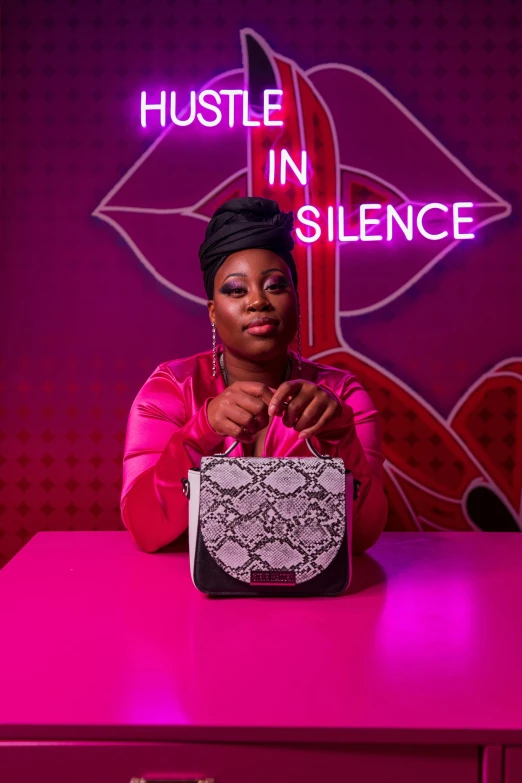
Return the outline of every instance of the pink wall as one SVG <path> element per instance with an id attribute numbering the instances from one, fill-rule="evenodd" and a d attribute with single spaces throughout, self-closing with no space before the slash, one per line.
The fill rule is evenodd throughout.
<path id="1" fill-rule="evenodd" d="M 170 133 L 110 200 L 106 198 L 158 136 L 157 128 L 141 129 L 138 111 L 140 89 L 199 89 L 210 79 L 245 65 L 239 30 L 253 27 L 283 69 L 283 57 L 304 71 L 329 62 L 350 67 L 303 75 L 312 92 L 329 108 L 331 125 L 321 124 L 321 139 L 337 139 L 339 156 L 330 151 L 324 161 L 334 174 L 344 165 L 343 192 L 368 202 L 364 188 L 392 201 L 398 189 L 417 199 L 486 202 L 475 238 L 449 249 L 415 241 L 376 249 L 372 242 L 350 255 L 341 250 L 339 290 L 334 291 L 331 262 L 314 249 L 314 269 L 323 269 L 326 298 L 316 311 L 315 328 L 322 328 L 330 360 L 359 373 L 383 413 L 391 528 L 519 530 L 522 463 L 520 452 L 522 337 L 519 290 L 521 118 L 520 19 L 513 4 L 458 0 L 448 5 L 355 0 L 320 6 L 284 1 L 209 2 L 43 2 L 11 0 L 4 4 L 3 39 L 0 371 L 0 566 L 37 530 L 120 528 L 118 501 L 126 414 L 138 387 L 159 362 L 211 347 L 205 309 L 185 294 L 202 296 L 196 254 L 205 223 L 156 212 L 194 204 L 248 163 L 246 137 Z M 142 261 L 147 259 L 180 294 L 155 279 Z M 298 207 L 288 192 L 278 195 Z"/>

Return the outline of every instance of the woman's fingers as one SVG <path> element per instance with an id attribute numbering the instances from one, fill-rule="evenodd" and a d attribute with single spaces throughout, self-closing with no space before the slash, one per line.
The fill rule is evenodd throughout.
<path id="1" fill-rule="evenodd" d="M 242 390 L 238 390 L 234 398 L 234 403 L 248 413 L 251 417 L 255 418 L 257 430 L 262 429 L 268 425 L 268 407 L 265 401 L 261 398 L 252 396 Z"/>
<path id="2" fill-rule="evenodd" d="M 260 430 L 259 422 L 255 414 L 236 404 L 227 411 L 226 415 L 227 419 L 238 425 L 251 434 L 254 435 Z"/>
<path id="3" fill-rule="evenodd" d="M 284 409 L 284 403 L 290 399 L 296 398 L 303 386 L 303 381 L 297 380 L 283 382 L 273 395 L 269 404 L 268 410 L 269 416 L 277 415 L 281 415 Z"/>
<path id="4" fill-rule="evenodd" d="M 283 408 L 284 412 L 282 418 L 283 423 L 288 427 L 295 427 L 297 423 L 304 414 L 308 407 L 315 402 L 317 407 L 321 404 L 320 400 L 315 400 L 313 392 L 302 389 L 295 398 L 290 401 L 287 406 Z"/>
<path id="5" fill-rule="evenodd" d="M 293 426 L 296 431 L 300 432 L 316 424 L 324 413 L 327 406 L 327 402 L 321 399 L 313 399 L 304 409 L 299 415 Z"/>
<path id="6" fill-rule="evenodd" d="M 243 443 L 251 443 L 255 437 L 255 433 L 251 432 L 235 422 L 231 420 L 226 420 L 225 425 L 225 430 L 224 434 L 228 436 L 233 437 L 234 439 Z"/>
<path id="7" fill-rule="evenodd" d="M 298 439 L 303 439 L 308 438 L 319 433 L 334 416 L 334 412 L 328 408 L 313 425 L 299 432 Z"/>
<path id="8" fill-rule="evenodd" d="M 231 432 L 231 421 L 253 434 L 268 425 L 268 406 L 272 397 L 272 391 L 264 384 L 253 382 L 235 382 L 209 402 L 207 408 L 207 415 L 209 423 L 213 430 L 222 435 L 239 435 L 238 427 L 233 427 L 234 432 Z M 241 439 L 245 437 L 243 429 Z M 242 414 L 237 413 L 242 410 Z"/>
<path id="9" fill-rule="evenodd" d="M 257 398 L 262 401 L 264 405 L 268 406 L 272 399 L 273 394 L 269 387 L 264 384 L 256 382 L 236 382 L 229 387 L 228 386 L 228 391 L 236 392 L 240 391 L 245 393 L 254 398 Z"/>
<path id="10" fill-rule="evenodd" d="M 276 391 L 269 406 L 269 415 L 282 415 L 282 420 L 285 426 L 294 428 L 301 439 L 320 432 L 339 413 L 339 402 L 331 393 L 311 382 L 300 380 L 284 382 Z"/>
<path id="11" fill-rule="evenodd" d="M 268 425 L 269 417 L 280 414 L 284 425 L 295 430 L 301 439 L 318 434 L 339 412 L 340 404 L 331 393 L 311 382 L 300 380 L 285 381 L 274 393 L 264 384 L 252 382 L 236 382 L 211 401 L 208 406 L 209 422 L 217 432 L 231 436 L 245 443 L 251 442 L 257 433 Z"/>

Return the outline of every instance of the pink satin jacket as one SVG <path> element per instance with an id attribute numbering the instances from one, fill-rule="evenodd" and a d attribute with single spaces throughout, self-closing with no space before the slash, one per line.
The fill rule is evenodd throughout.
<path id="1" fill-rule="evenodd" d="M 226 388 L 220 372 L 217 378 L 212 377 L 212 351 L 165 363 L 155 370 L 138 393 L 129 415 L 124 457 L 121 508 L 123 522 L 139 546 L 147 552 L 153 552 L 177 538 L 188 526 L 188 502 L 182 491 L 182 478 L 186 477 L 190 467 L 199 466 L 201 456 L 223 452 L 234 441 L 216 433 L 209 424 L 206 411 L 208 402 Z M 341 457 L 347 467 L 361 483 L 359 497 L 354 506 L 353 535 L 354 552 L 362 552 L 376 541 L 386 522 L 387 504 L 382 485 L 382 454 L 378 415 L 369 396 L 352 374 L 302 359 L 302 369 L 298 371 L 296 355 L 292 354 L 292 377 L 308 380 L 327 388 L 337 396 L 342 405 L 342 416 L 335 421 L 335 427 L 311 439 L 320 452 Z M 306 441 L 298 439 L 298 433 L 284 425 L 280 417 L 272 417 L 266 434 L 264 454 L 268 456 L 310 456 Z M 243 456 L 243 451 L 240 443 L 232 456 Z"/>

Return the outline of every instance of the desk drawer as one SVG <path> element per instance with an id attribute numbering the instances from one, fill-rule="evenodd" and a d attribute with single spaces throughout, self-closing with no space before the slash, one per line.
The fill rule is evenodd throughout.
<path id="1" fill-rule="evenodd" d="M 0 780 L 6 783 L 130 783 L 132 778 L 168 781 L 197 781 L 208 778 L 220 783 L 345 783 L 476 783 L 479 778 L 478 749 L 473 747 L 395 746 L 353 746 L 334 744 L 312 745 L 277 745 L 173 743 L 5 743 L 0 743 Z"/>
<path id="2" fill-rule="evenodd" d="M 505 747 L 504 766 L 505 774 L 504 783 L 520 783 L 522 780 L 522 747 Z"/>

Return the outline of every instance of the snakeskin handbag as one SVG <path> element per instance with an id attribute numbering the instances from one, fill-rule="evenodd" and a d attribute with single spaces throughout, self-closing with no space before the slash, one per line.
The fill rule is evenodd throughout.
<path id="1" fill-rule="evenodd" d="M 307 439 L 313 457 L 281 458 L 257 457 L 228 457 L 237 442 L 222 454 L 202 458 L 200 469 L 189 470 L 188 477 L 182 480 L 184 494 L 189 498 L 189 549 L 192 580 L 198 590 L 212 596 L 334 596 L 345 590 L 351 579 L 351 540 L 352 506 L 359 484 L 345 468 L 342 459 L 319 454 Z"/>

